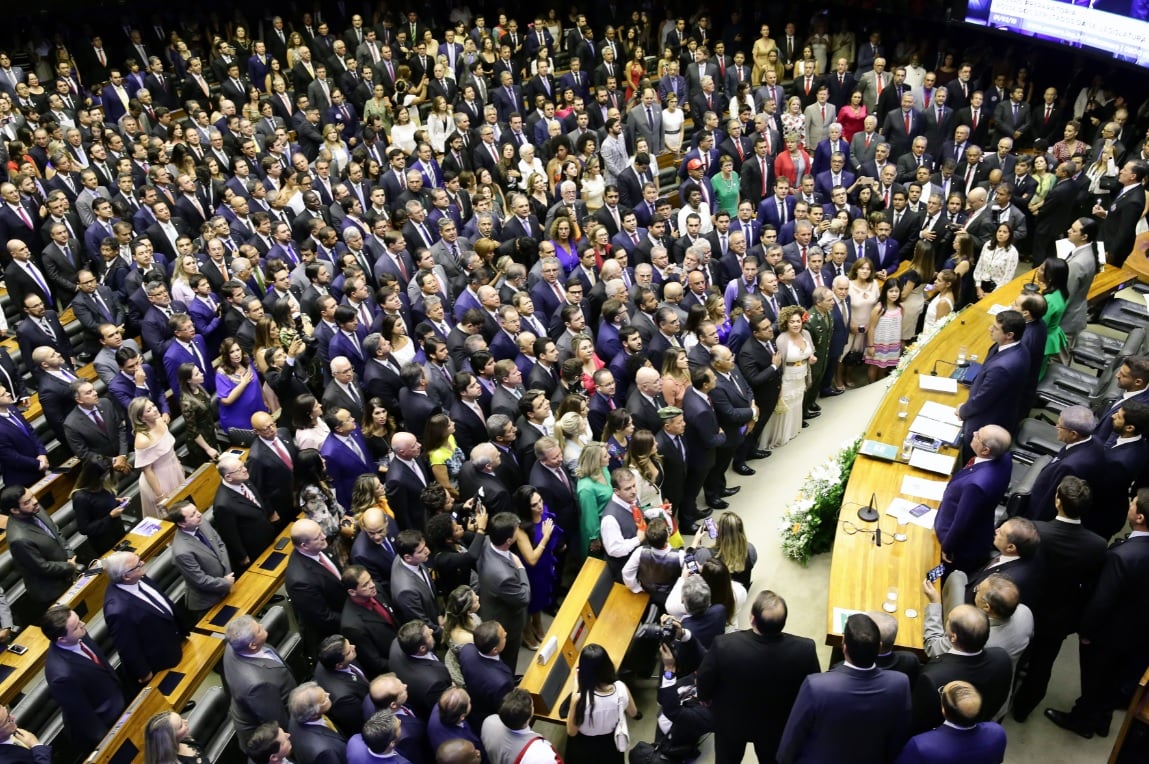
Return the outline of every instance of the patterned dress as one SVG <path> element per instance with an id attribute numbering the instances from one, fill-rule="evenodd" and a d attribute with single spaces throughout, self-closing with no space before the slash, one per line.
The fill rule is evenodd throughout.
<path id="1" fill-rule="evenodd" d="M 872 350 L 864 359 L 865 363 L 882 368 L 891 368 L 897 365 L 902 350 L 902 311 L 901 306 L 887 310 L 879 319 L 874 330 Z"/>

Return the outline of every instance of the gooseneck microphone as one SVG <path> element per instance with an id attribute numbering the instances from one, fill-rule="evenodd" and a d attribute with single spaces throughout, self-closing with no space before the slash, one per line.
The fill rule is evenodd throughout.
<path id="1" fill-rule="evenodd" d="M 953 362 L 947 361 L 943 359 L 939 359 L 935 361 L 931 370 L 931 375 L 936 377 L 938 373 L 937 368 L 938 364 L 944 364 L 948 365 L 952 367 L 958 367 L 959 365 Z"/>
<path id="2" fill-rule="evenodd" d="M 858 518 L 865 522 L 874 522 L 879 518 L 879 514 L 874 506 L 876 502 L 876 493 L 872 493 L 871 498 L 868 505 L 860 508 L 857 513 Z"/>

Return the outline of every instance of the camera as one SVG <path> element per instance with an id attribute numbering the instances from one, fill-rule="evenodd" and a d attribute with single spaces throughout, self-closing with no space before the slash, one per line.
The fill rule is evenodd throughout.
<path id="1" fill-rule="evenodd" d="M 665 622 L 643 624 L 636 631 L 634 635 L 636 639 L 652 640 L 656 639 L 665 644 L 670 645 L 674 644 L 677 640 L 678 628 L 674 621 L 669 620 Z"/>
<path id="2" fill-rule="evenodd" d="M 292 316 L 297 337 L 308 347 L 312 347 L 317 343 L 317 339 L 313 336 L 308 336 L 304 330 L 304 325 L 302 313 L 296 313 Z"/>

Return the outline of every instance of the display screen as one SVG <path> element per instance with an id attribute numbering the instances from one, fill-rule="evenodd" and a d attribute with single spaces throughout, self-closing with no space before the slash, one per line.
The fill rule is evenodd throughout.
<path id="1" fill-rule="evenodd" d="M 1052 41 L 1078 48 L 1103 52 L 1119 60 L 1143 66 L 1149 66 L 1149 0 L 970 0 L 965 21 L 970 23 L 1044 40 Z"/>

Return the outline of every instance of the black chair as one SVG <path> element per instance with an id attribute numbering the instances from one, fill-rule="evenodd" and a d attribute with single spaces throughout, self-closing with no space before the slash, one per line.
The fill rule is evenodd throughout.
<path id="1" fill-rule="evenodd" d="M 1102 308 L 1098 321 L 1102 325 L 1121 331 L 1128 332 L 1136 328 L 1149 325 L 1149 309 L 1145 305 L 1122 299 L 1113 299 Z"/>
<path id="2" fill-rule="evenodd" d="M 229 699 L 223 687 L 215 686 L 210 688 L 198 698 L 196 706 L 187 717 L 191 737 L 203 746 L 207 762 L 244 761 L 238 746 L 234 726 L 228 717 Z"/>

